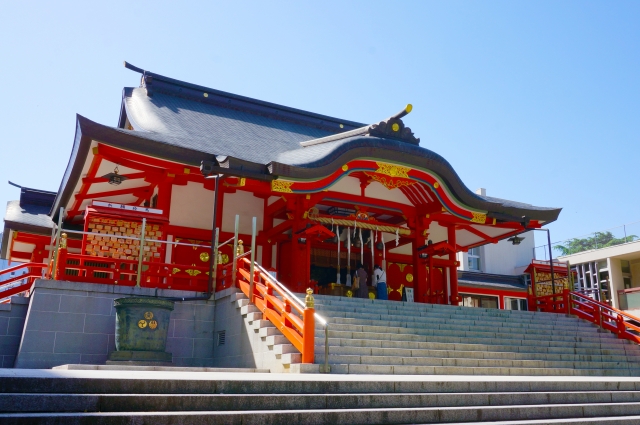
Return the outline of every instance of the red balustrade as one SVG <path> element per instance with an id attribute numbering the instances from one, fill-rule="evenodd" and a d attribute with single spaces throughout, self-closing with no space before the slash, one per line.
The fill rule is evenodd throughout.
<path id="1" fill-rule="evenodd" d="M 11 267 L 4 270 L 0 271 L 0 276 L 9 276 L 15 272 L 27 269 L 27 272 L 10 277 L 0 282 L 0 300 L 20 293 L 29 290 L 36 279 L 42 277 L 42 272 L 48 268 L 47 264 L 41 263 L 32 263 L 30 262 Z M 14 282 L 24 281 L 18 285 L 14 285 Z"/>
<path id="2" fill-rule="evenodd" d="M 305 307 L 278 282 L 258 267 L 254 267 L 254 276 L 251 276 L 251 261 L 245 258 L 239 258 L 237 262 L 237 286 L 261 311 L 265 320 L 272 322 L 302 355 L 302 363 L 314 363 L 315 323 L 313 301 Z M 253 298 L 250 293 L 252 279 L 253 281 Z"/>
<path id="3" fill-rule="evenodd" d="M 604 329 L 608 330 L 614 333 L 621 339 L 626 339 L 640 344 L 640 318 L 634 316 L 612 307 L 607 304 L 596 300 L 581 292 L 571 292 L 566 290 L 561 294 L 550 295 L 533 298 L 534 303 L 533 308 L 538 311 L 570 314 L 593 323 Z"/>

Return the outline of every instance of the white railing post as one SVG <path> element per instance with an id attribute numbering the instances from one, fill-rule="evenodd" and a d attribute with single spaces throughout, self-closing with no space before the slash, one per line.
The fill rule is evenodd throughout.
<path id="1" fill-rule="evenodd" d="M 137 272 L 136 287 L 141 287 L 141 280 L 142 266 L 144 255 L 144 246 L 146 226 L 146 218 L 143 218 L 142 222 L 141 233 L 140 244 L 138 264 Z"/>

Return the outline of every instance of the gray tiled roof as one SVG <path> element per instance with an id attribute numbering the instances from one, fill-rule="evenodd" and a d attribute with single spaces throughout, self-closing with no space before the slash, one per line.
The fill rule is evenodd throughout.
<path id="1" fill-rule="evenodd" d="M 463 271 L 458 273 L 458 281 L 460 285 L 466 286 L 468 285 L 481 287 L 507 289 L 507 290 L 526 291 L 527 287 L 523 280 L 518 276 L 502 275 L 474 272 L 469 272 Z"/>
<path id="2" fill-rule="evenodd" d="M 8 201 L 4 222 L 16 223 L 36 227 L 52 229 L 54 224 L 49 214 L 51 206 L 26 204 L 21 205 L 19 200 Z"/>
<path id="3" fill-rule="evenodd" d="M 128 118 L 135 128 L 148 132 L 142 137 L 151 137 L 171 143 L 178 143 L 184 147 L 215 155 L 224 155 L 262 164 L 266 164 L 276 159 L 280 153 L 295 150 L 302 150 L 300 142 L 328 136 L 334 133 L 325 130 L 273 119 L 247 112 L 222 107 L 162 93 L 154 93 L 153 97 L 147 97 L 144 87 L 126 90 L 124 100 Z"/>

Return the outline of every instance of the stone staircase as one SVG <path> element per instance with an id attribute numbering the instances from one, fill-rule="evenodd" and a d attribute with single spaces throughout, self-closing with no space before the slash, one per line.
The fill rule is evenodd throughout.
<path id="1" fill-rule="evenodd" d="M 586 321 L 562 314 L 486 309 L 325 296 L 318 295 L 316 299 L 315 310 L 329 322 L 329 362 L 332 373 L 367 374 L 473 375 L 582 376 L 640 376 L 640 347 L 601 329 Z M 318 372 L 320 364 L 324 363 L 324 334 L 318 325 L 316 332 L 315 365 L 298 364 L 300 360 L 293 354 L 282 358 L 291 365 L 286 367 L 293 372 Z M 282 353 L 294 351 L 281 339 L 274 339 Z"/>
<path id="2" fill-rule="evenodd" d="M 347 424 L 426 424 L 442 423 L 457 424 L 595 424 L 616 425 L 640 423 L 640 380 L 629 378 L 596 378 L 468 377 L 382 376 L 308 375 L 244 373 L 218 373 L 148 372 L 104 370 L 6 370 L 0 370 L 0 424 L 176 424 L 191 423 L 196 424 L 289 425 L 299 423 L 336 425 Z"/>

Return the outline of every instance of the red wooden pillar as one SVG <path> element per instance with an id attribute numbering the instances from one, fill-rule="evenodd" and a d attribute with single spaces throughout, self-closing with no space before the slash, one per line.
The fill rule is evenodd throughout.
<path id="1" fill-rule="evenodd" d="M 448 227 L 448 243 L 453 247 L 454 251 L 449 254 L 449 260 L 453 262 L 453 265 L 450 266 L 450 291 L 449 304 L 458 305 L 459 301 L 458 283 L 457 268 L 458 267 L 456 247 L 457 245 L 455 227 L 454 225 Z"/>
<path id="2" fill-rule="evenodd" d="M 261 263 L 263 267 L 268 268 L 272 267 L 272 244 L 270 240 L 264 240 L 262 247 L 262 256 Z M 263 223 L 263 231 L 265 233 L 273 228 L 273 216 L 268 214 L 268 198 L 265 198 L 263 212 L 264 210 Z"/>
<path id="3" fill-rule="evenodd" d="M 306 221 L 303 217 L 306 210 L 304 204 L 304 200 L 302 196 L 295 196 L 293 214 L 292 239 L 291 241 L 292 247 L 290 259 L 282 259 L 282 261 L 291 261 L 291 282 L 294 290 L 304 291 L 308 285 L 310 280 L 310 240 L 302 241 L 302 238 L 306 239 L 306 235 L 300 233 L 306 228 Z"/>
<path id="4" fill-rule="evenodd" d="M 418 216 L 415 221 L 415 238 L 412 243 L 413 247 L 413 260 L 414 282 L 414 302 L 428 303 L 428 297 L 427 290 L 428 286 L 427 277 L 427 268 L 424 263 L 424 260 L 420 258 L 417 249 L 425 244 L 425 233 L 428 229 L 424 219 Z"/>

